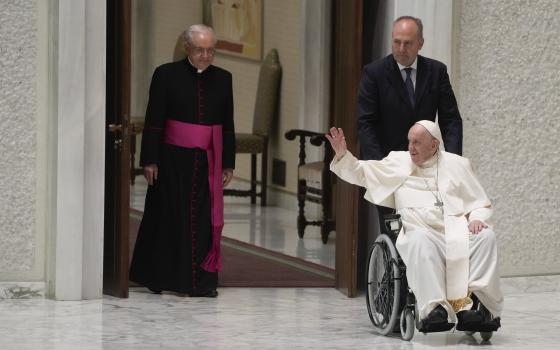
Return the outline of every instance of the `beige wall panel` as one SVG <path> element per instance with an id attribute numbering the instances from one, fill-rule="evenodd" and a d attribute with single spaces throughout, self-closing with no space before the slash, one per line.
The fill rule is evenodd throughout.
<path id="1" fill-rule="evenodd" d="M 554 44 L 560 30 L 560 3 L 556 1 L 500 1 L 458 1 L 457 19 L 455 86 L 464 123 L 464 153 L 472 162 L 495 207 L 494 217 L 495 229 L 499 236 L 502 274 L 509 275 L 560 273 L 560 232 L 557 227 L 560 220 L 560 152 L 557 146 L 560 127 L 560 75 L 557 70 L 560 65 L 560 46 Z"/>
<path id="2" fill-rule="evenodd" d="M 44 224 L 45 172 L 45 154 L 39 146 L 44 147 L 46 136 L 45 132 L 46 112 L 38 107 L 45 107 L 45 90 L 37 91 L 45 76 L 44 72 L 46 59 L 45 42 L 46 7 L 42 6 L 40 13 L 36 1 L 30 0 L 2 2 L 0 14 L 0 82 L 0 150 L 3 164 L 0 170 L 0 191 L 2 195 L 0 199 L 0 281 L 38 281 L 44 279 L 44 253 L 45 231 Z M 0 286 L 0 298 L 5 297 L 4 292 Z"/>

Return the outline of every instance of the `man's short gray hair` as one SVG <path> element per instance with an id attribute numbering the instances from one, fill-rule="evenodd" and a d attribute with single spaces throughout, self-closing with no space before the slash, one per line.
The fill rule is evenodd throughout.
<path id="1" fill-rule="evenodd" d="M 193 35 L 196 33 L 211 33 L 214 39 L 214 43 L 215 45 L 216 41 L 214 30 L 209 26 L 202 24 L 194 24 L 196 25 L 191 25 L 188 29 L 184 31 L 183 36 L 183 40 L 185 44 L 192 44 Z"/>
<path id="2" fill-rule="evenodd" d="M 423 40 L 423 26 L 422 21 L 418 18 L 411 16 L 400 16 L 400 17 L 396 19 L 393 23 L 393 28 L 396 23 L 401 21 L 404 20 L 411 20 L 415 22 L 417 26 L 418 30 L 418 35 L 421 40 Z"/>

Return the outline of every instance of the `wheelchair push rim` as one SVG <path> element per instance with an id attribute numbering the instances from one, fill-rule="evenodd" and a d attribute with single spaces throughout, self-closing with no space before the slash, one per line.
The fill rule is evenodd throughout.
<path id="1" fill-rule="evenodd" d="M 389 236 L 382 234 L 376 239 L 371 250 L 368 258 L 366 274 L 366 300 L 368 312 L 371 321 L 375 332 L 382 335 L 386 335 L 392 332 L 398 324 L 401 287 L 401 274 L 398 265 L 398 256 L 394 245 Z"/>

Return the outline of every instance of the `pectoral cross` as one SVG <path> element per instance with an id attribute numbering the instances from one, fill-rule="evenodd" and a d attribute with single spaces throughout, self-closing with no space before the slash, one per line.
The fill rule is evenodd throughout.
<path id="1" fill-rule="evenodd" d="M 443 203 L 440 198 L 436 196 L 436 202 L 434 203 L 435 207 L 436 207 L 440 210 L 443 215 L 444 212 Z"/>

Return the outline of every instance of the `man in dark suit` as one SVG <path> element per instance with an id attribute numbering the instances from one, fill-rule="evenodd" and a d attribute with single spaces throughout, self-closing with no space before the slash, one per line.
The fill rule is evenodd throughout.
<path id="1" fill-rule="evenodd" d="M 422 23 L 420 19 L 409 16 L 403 16 L 394 21 L 392 35 L 392 54 L 369 64 L 364 68 L 359 89 L 357 106 L 358 118 L 358 131 L 362 158 L 377 160 L 384 158 L 390 151 L 406 151 L 408 146 L 407 133 L 414 123 L 420 120 L 435 120 L 437 114 L 440 128 L 442 132 L 446 151 L 462 155 L 462 122 L 454 93 L 451 86 L 446 66 L 441 62 L 417 55 L 424 43 Z"/>
<path id="2" fill-rule="evenodd" d="M 408 151 L 408 131 L 417 121 L 424 120 L 435 121 L 437 113 L 446 151 L 462 155 L 462 121 L 444 63 L 417 55 L 424 44 L 422 23 L 420 19 L 404 15 L 393 22 L 392 37 L 392 54 L 371 63 L 364 67 L 358 95 L 357 107 L 358 121 L 358 133 L 362 160 L 381 160 L 391 151 Z M 358 260 L 365 262 L 359 268 L 365 267 L 368 250 L 371 246 L 380 227 L 379 219 L 392 212 L 392 209 L 373 205 L 362 199 L 360 205 L 359 239 L 366 241 L 359 243 Z M 365 272 L 358 275 L 363 276 Z"/>

